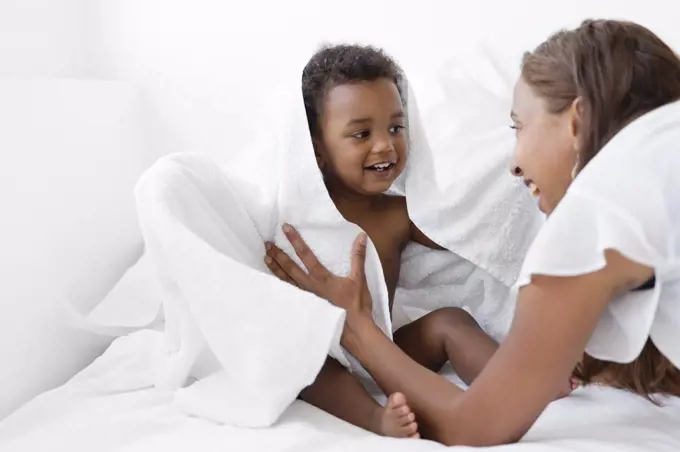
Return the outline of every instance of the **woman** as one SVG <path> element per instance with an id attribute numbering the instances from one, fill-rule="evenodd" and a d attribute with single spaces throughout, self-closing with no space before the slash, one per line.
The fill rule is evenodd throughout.
<path id="1" fill-rule="evenodd" d="M 363 269 L 366 237 L 362 235 L 355 242 L 351 274 L 345 278 L 333 275 L 323 268 L 294 230 L 287 234 L 310 274 L 305 273 L 284 254 L 274 250 L 276 261 L 300 287 L 311 291 L 348 311 L 342 343 L 362 364 L 386 393 L 403 392 L 417 415 L 423 436 L 451 445 L 496 445 L 520 440 L 574 369 L 585 383 L 596 382 L 633 391 L 648 398 L 655 394 L 680 395 L 680 240 L 680 143 L 635 142 L 626 148 L 626 140 L 636 140 L 640 122 L 652 123 L 663 108 L 675 108 L 680 118 L 680 93 L 680 60 L 657 36 L 637 24 L 614 21 L 586 21 L 578 29 L 556 33 L 523 59 L 521 76 L 515 88 L 511 117 L 517 136 L 513 173 L 524 180 L 549 218 L 528 254 L 520 277 L 517 309 L 510 333 L 496 354 L 466 392 L 411 360 L 376 327 L 371 316 L 371 299 L 364 282 Z M 614 148 L 594 158 L 624 128 Z M 584 355 L 584 349 L 604 360 Z"/>

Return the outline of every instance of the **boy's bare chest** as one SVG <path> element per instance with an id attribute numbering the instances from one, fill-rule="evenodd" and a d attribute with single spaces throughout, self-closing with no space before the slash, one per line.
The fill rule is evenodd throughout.
<path id="1" fill-rule="evenodd" d="M 380 259 L 388 291 L 390 306 L 393 300 L 394 294 L 399 277 L 401 262 L 401 254 L 409 239 L 410 233 L 409 222 L 401 220 L 398 216 L 382 216 L 378 215 L 368 215 L 361 219 L 354 222 L 365 231 L 375 246 Z"/>

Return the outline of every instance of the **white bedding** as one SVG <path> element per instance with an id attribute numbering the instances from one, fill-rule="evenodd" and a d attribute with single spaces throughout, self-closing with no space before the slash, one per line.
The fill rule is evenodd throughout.
<path id="1" fill-rule="evenodd" d="M 100 323 L 109 327 L 147 327 L 161 312 L 164 318 L 167 347 L 155 380 L 157 389 L 180 390 L 191 377 L 201 381 L 178 393 L 186 413 L 233 426 L 257 428 L 272 425 L 304 387 L 312 383 L 328 354 L 366 380 L 370 378 L 359 363 L 341 349 L 339 341 L 345 312 L 272 276 L 263 261 L 265 241 L 273 241 L 291 257 L 296 255 L 281 229 L 285 222 L 295 226 L 325 268 L 338 275 L 349 272 L 349 249 L 360 229 L 342 217 L 329 196 L 316 161 L 300 87 L 299 70 L 287 70 L 276 74 L 282 85 L 280 98 L 273 99 L 272 116 L 247 165 L 224 168 L 205 156 L 193 153 L 175 154 L 161 158 L 139 178 L 135 191 L 136 208 L 145 245 L 145 256 L 151 259 L 146 287 L 158 287 L 158 298 L 152 295 L 143 303 L 118 303 L 112 298 L 108 317 L 98 308 Z M 446 96 L 427 96 L 426 82 L 408 84 L 407 103 L 409 155 L 405 171 L 392 189 L 405 195 L 410 220 L 430 238 L 452 252 L 442 253 L 420 247 L 422 252 L 404 253 L 395 303 L 395 319 L 403 324 L 443 306 L 464 306 L 492 336 L 500 339 L 505 334 L 514 308 L 514 295 L 510 290 L 527 249 L 542 220 L 525 187 L 506 170 L 513 143 L 503 102 L 490 94 L 484 86 L 453 79 L 439 67 L 431 78 L 446 91 Z M 369 239 L 366 261 L 367 284 L 373 298 L 373 318 L 388 337 L 393 330 L 383 270 L 373 244 Z M 448 179 L 436 180 L 437 171 L 446 173 Z M 77 326 L 95 324 L 89 316 Z M 479 110 L 497 113 L 480 115 Z"/>
<path id="2" fill-rule="evenodd" d="M 0 448 L 1 452 L 94 451 L 215 451 L 256 452 L 397 451 L 422 452 L 440 450 L 443 446 L 427 441 L 390 439 L 377 436 L 350 425 L 302 402 L 295 402 L 272 428 L 264 429 L 245 429 L 221 425 L 182 414 L 173 403 L 172 393 L 153 389 L 153 363 L 162 343 L 162 334 L 147 330 L 117 339 L 104 355 L 62 387 L 39 396 L 0 424 Z M 623 452 L 680 451 L 680 400 L 667 400 L 660 408 L 636 396 L 611 389 L 590 388 L 577 390 L 571 397 L 553 403 L 521 443 L 497 448 L 504 451 L 582 451 Z M 456 450 L 471 450 L 463 447 Z"/>

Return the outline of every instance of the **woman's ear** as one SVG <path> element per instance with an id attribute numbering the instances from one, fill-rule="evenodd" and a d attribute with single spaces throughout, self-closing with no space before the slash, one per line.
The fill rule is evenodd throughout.
<path id="1" fill-rule="evenodd" d="M 570 110 L 569 125 L 570 134 L 576 141 L 581 130 L 582 121 L 583 113 L 583 101 L 581 97 L 577 97 L 572 103 Z"/>
<path id="2" fill-rule="evenodd" d="M 573 144 L 574 158 L 574 165 L 571 174 L 572 180 L 574 180 L 581 169 L 581 147 L 579 134 L 581 133 L 583 116 L 583 102 L 581 97 L 577 97 L 572 103 L 569 116 L 569 130 Z"/>

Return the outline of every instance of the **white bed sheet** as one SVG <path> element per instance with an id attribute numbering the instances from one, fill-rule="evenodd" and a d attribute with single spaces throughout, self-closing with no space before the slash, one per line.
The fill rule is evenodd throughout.
<path id="1" fill-rule="evenodd" d="M 67 451 L 72 452 L 99 451 L 219 451 L 258 452 L 395 451 L 424 452 L 442 450 L 443 446 L 427 441 L 382 438 L 352 426 L 302 402 L 293 404 L 276 425 L 268 429 L 244 429 L 221 425 L 183 415 L 173 403 L 173 394 L 153 389 L 153 364 L 162 344 L 162 334 L 154 331 L 141 331 L 116 340 L 104 355 L 62 387 L 40 395 L 0 424 L 0 449 L 4 452 Z M 680 450 L 680 401 L 672 399 L 657 407 L 637 396 L 610 389 L 592 388 L 578 390 L 571 397 L 553 403 L 521 443 L 496 448 L 503 451 L 548 451 L 659 452 Z M 455 450 L 472 450 L 462 447 Z"/>

